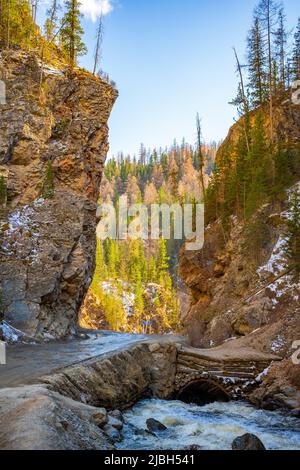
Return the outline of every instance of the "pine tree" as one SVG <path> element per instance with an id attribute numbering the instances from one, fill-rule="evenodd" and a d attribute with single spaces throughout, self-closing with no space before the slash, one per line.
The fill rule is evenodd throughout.
<path id="1" fill-rule="evenodd" d="M 246 202 L 246 215 L 249 217 L 260 204 L 264 202 L 269 190 L 272 185 L 272 175 L 273 157 L 270 152 L 265 133 L 264 120 L 261 112 L 256 115 L 254 124 L 251 133 L 251 146 L 249 156 L 249 167 L 251 168 L 250 177 L 250 187 Z"/>
<path id="2" fill-rule="evenodd" d="M 157 266 L 157 270 L 158 276 L 159 278 L 166 273 L 169 268 L 169 262 L 170 260 L 167 251 L 166 239 L 160 238 L 158 245 L 158 251 Z"/>
<path id="3" fill-rule="evenodd" d="M 135 313 L 142 314 L 143 312 L 144 305 L 143 296 L 143 288 L 142 281 L 140 275 L 139 275 L 136 281 L 135 288 L 135 303 L 134 310 L 135 308 Z"/>
<path id="4" fill-rule="evenodd" d="M 300 192 L 299 187 L 292 192 L 290 199 L 290 211 L 289 218 L 287 224 L 287 231 L 285 244 L 284 249 L 287 257 L 289 261 L 288 266 L 290 268 L 295 269 L 298 277 L 300 273 Z"/>
<path id="5" fill-rule="evenodd" d="M 267 59 L 267 67 L 268 89 L 269 110 L 270 118 L 270 141 L 273 142 L 274 135 L 273 108 L 273 63 L 274 59 L 272 47 L 272 37 L 275 31 L 274 31 L 276 23 L 275 18 L 278 19 L 278 5 L 272 0 L 260 0 L 257 8 L 255 13 L 259 21 L 262 33 L 262 37 L 265 37 L 264 45 L 265 47 Z"/>
<path id="6" fill-rule="evenodd" d="M 241 129 L 239 138 L 236 144 L 235 153 L 236 151 L 236 166 L 235 170 L 236 178 L 236 205 L 235 203 L 237 214 L 244 219 L 246 218 L 245 209 L 246 211 L 246 201 L 248 193 L 249 181 L 251 170 L 248 164 L 248 159 L 249 153 L 248 144 L 246 140 L 245 134 Z"/>
<path id="7" fill-rule="evenodd" d="M 109 323 L 110 327 L 113 331 L 122 331 L 126 330 L 127 323 L 127 319 L 121 300 L 114 295 L 110 293 L 104 293 L 103 290 L 100 298 L 100 302 L 104 310 L 106 319 Z"/>
<path id="8" fill-rule="evenodd" d="M 108 239 L 106 242 L 107 267 L 109 279 L 113 279 L 117 278 L 119 266 L 119 246 L 117 241 L 115 240 Z"/>
<path id="9" fill-rule="evenodd" d="M 238 96 L 231 104 L 237 106 L 238 114 L 243 117 L 243 124 L 245 136 L 247 148 L 248 152 L 250 148 L 249 135 L 250 122 L 249 111 L 249 103 L 247 95 L 246 97 L 246 92 L 243 75 L 242 68 L 236 49 L 234 47 L 234 53 L 236 61 L 237 67 L 237 71 L 240 79 L 239 83 L 238 92 Z"/>
<path id="10" fill-rule="evenodd" d="M 0 5 L 0 47 L 9 49 L 12 46 L 17 45 L 28 49 L 32 42 L 31 34 L 32 30 L 38 31 L 33 22 L 29 0 L 1 0 Z"/>
<path id="11" fill-rule="evenodd" d="M 147 278 L 148 282 L 152 283 L 156 283 L 157 281 L 157 272 L 156 261 L 154 257 L 155 256 L 150 256 L 149 260 L 148 261 L 148 274 Z"/>
<path id="12" fill-rule="evenodd" d="M 101 240 L 97 239 L 96 254 L 96 265 L 93 282 L 97 284 L 99 284 L 102 280 L 107 278 L 107 267 L 105 261 L 104 255 L 103 244 Z"/>
<path id="13" fill-rule="evenodd" d="M 292 71 L 291 69 L 293 81 L 294 80 L 300 80 L 300 17 L 299 17 L 297 26 L 296 31 L 294 37 L 294 45 L 292 57 Z"/>
<path id="14" fill-rule="evenodd" d="M 281 94 L 285 91 L 287 76 L 286 65 L 286 61 L 287 35 L 285 27 L 285 23 L 286 19 L 283 8 L 280 8 L 278 16 L 278 28 L 275 34 L 276 57 L 276 61 L 274 60 L 275 67 L 275 71 L 273 79 L 275 91 L 277 87 L 277 80 L 279 83 L 279 90 Z M 279 69 L 278 80 L 276 79 L 277 69 Z"/>
<path id="15" fill-rule="evenodd" d="M 76 65 L 78 57 L 87 53 L 87 49 L 85 45 L 82 40 L 82 37 L 84 33 L 83 29 L 81 25 L 81 19 L 82 15 L 80 11 L 80 5 L 81 5 L 79 0 L 66 0 L 65 2 L 66 12 L 62 22 L 61 35 L 61 43 L 67 59 L 72 69 Z"/>
<path id="16" fill-rule="evenodd" d="M 50 199 L 54 197 L 54 172 L 51 161 L 49 160 L 48 159 L 46 166 L 46 171 L 43 185 L 43 189 L 42 194 L 45 199 Z"/>
<path id="17" fill-rule="evenodd" d="M 175 202 L 176 201 L 178 200 L 178 176 L 179 172 L 177 163 L 175 157 L 174 152 L 172 152 L 170 158 L 169 157 L 168 170 L 168 183 L 170 187 L 171 191 L 171 194 Z"/>
<path id="18" fill-rule="evenodd" d="M 202 133 L 201 122 L 200 117 L 198 112 L 196 118 L 197 137 L 197 141 L 196 150 L 197 154 L 200 173 L 200 180 L 203 198 L 205 201 L 206 191 L 204 177 L 204 172 L 205 164 L 203 151 L 202 146 Z"/>
<path id="19" fill-rule="evenodd" d="M 249 88 L 252 106 L 256 107 L 265 103 L 267 96 L 266 57 L 263 45 L 262 34 L 258 17 L 254 18 L 254 24 L 250 32 L 248 39 L 248 56 L 249 78 Z"/>
<path id="20" fill-rule="evenodd" d="M 158 203 L 159 197 L 158 193 L 155 186 L 153 182 L 148 182 L 145 188 L 144 195 L 144 204 L 147 206 L 151 206 L 149 205 L 154 204 Z"/>
<path id="21" fill-rule="evenodd" d="M 124 243 L 119 243 L 119 277 L 124 281 L 128 281 L 128 264 L 127 249 L 127 245 L 124 241 Z"/>

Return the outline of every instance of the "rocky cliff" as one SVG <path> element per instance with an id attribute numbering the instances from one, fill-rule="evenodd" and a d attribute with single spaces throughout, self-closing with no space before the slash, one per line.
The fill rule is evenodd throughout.
<path id="1" fill-rule="evenodd" d="M 210 347 L 217 346 L 230 339 L 241 338 L 251 346 L 268 353 L 277 353 L 284 357 L 292 355 L 292 343 L 299 339 L 300 329 L 299 318 L 299 302 L 300 288 L 299 281 L 293 277 L 293 273 L 287 271 L 285 255 L 283 249 L 284 238 L 285 216 L 288 206 L 288 196 L 286 202 L 278 211 L 271 204 L 263 206 L 258 214 L 265 220 L 264 229 L 265 236 L 260 242 L 254 237 L 253 246 L 249 246 L 249 237 L 243 224 L 233 217 L 231 221 L 231 229 L 227 240 L 224 240 L 221 224 L 217 222 L 206 229 L 206 241 L 203 251 L 195 253 L 182 251 L 181 264 L 181 274 L 190 288 L 191 296 L 191 304 L 190 309 L 184 320 L 192 345 L 199 347 Z"/>
<path id="2" fill-rule="evenodd" d="M 276 202 L 267 203 L 257 209 L 250 221 L 246 224 L 233 215 L 230 220 L 230 226 L 226 234 L 220 220 L 217 220 L 206 227 L 204 248 L 197 252 L 181 251 L 180 273 L 190 290 L 190 307 L 183 320 L 191 344 L 195 347 L 214 347 L 231 340 L 236 348 L 249 347 L 268 353 L 276 353 L 288 362 L 271 367 L 263 385 L 253 398 L 255 402 L 267 407 L 285 406 L 296 408 L 300 407 L 299 381 L 300 374 L 299 365 L 293 364 L 291 358 L 294 350 L 294 343 L 300 339 L 300 283 L 293 273 L 288 270 L 284 247 L 287 220 L 289 216 L 291 190 L 294 186 L 287 189 Z M 300 106 L 282 106 L 277 108 L 275 114 L 277 140 L 298 146 L 300 134 Z M 224 146 L 229 146 L 237 140 L 237 123 L 230 131 L 228 137 L 219 151 L 219 157 Z"/>
<path id="3" fill-rule="evenodd" d="M 0 171 L 3 193 L 0 220 L 1 308 L 6 330 L 11 326 L 31 337 L 48 339 L 61 337 L 74 333 L 77 321 L 77 314 L 92 277 L 94 267 L 95 243 L 96 205 L 103 167 L 108 149 L 108 120 L 118 93 L 112 86 L 83 70 L 76 69 L 71 74 L 60 64 L 43 66 L 34 55 L 19 51 L 2 52 L 0 59 L 0 80 L 6 84 L 6 104 L 0 105 Z"/>

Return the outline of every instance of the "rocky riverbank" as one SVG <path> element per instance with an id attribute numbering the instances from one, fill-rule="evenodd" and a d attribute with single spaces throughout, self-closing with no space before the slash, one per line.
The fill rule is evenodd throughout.
<path id="1" fill-rule="evenodd" d="M 141 400 L 147 398 L 166 400 L 173 399 L 177 392 L 178 379 L 182 373 L 182 367 L 177 363 L 186 347 L 184 339 L 168 336 L 149 339 L 145 338 L 136 344 L 126 346 L 118 350 L 97 355 L 95 349 L 90 357 L 53 371 L 50 375 L 36 377 L 33 384 L 21 385 L 15 388 L 4 388 L 0 390 L 0 449 L 111 449 L 120 438 L 119 434 L 122 427 L 121 417 L 116 412 L 127 410 Z M 191 375 L 191 382 L 214 384 L 214 387 L 238 387 L 239 379 L 233 384 L 228 376 L 224 382 L 219 382 L 216 370 L 214 375 L 203 372 L 198 378 Z M 238 360 L 232 353 L 209 350 L 201 353 L 207 363 L 210 359 L 213 370 L 218 354 L 235 364 Z M 252 350 L 252 356 L 241 357 L 240 362 L 257 359 L 259 365 L 263 358 Z M 206 388 L 204 393 L 211 394 L 212 402 L 215 398 L 210 388 Z M 254 373 L 252 386 L 259 384 Z M 198 353 L 188 348 L 189 354 Z M 262 369 L 258 366 L 257 372 Z"/>
<path id="2" fill-rule="evenodd" d="M 49 449 L 53 450 L 72 449 L 111 449 L 116 433 L 118 425 L 116 418 L 109 417 L 108 412 L 118 409 L 125 409 L 133 405 L 140 399 L 146 396 L 157 396 L 166 399 L 172 393 L 176 370 L 176 345 L 165 341 L 160 344 L 142 343 L 117 352 L 90 359 L 66 368 L 49 376 L 39 378 L 36 385 L 27 385 L 14 388 L 5 388 L 0 391 L 0 449 Z"/>

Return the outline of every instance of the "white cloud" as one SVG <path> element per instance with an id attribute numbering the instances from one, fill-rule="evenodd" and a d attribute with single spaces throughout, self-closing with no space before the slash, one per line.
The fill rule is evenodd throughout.
<path id="1" fill-rule="evenodd" d="M 90 19 L 94 22 L 96 22 L 98 17 L 100 17 L 101 13 L 104 16 L 110 13 L 113 9 L 112 0 L 79 0 L 81 1 L 81 5 L 80 9 L 86 18 Z"/>

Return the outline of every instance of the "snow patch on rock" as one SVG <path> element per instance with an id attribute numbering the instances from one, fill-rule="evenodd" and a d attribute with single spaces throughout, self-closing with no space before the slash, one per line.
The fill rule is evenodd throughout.
<path id="1" fill-rule="evenodd" d="M 262 277 L 266 274 L 279 275 L 284 272 L 287 266 L 287 262 L 286 257 L 284 251 L 285 239 L 282 237 L 280 237 L 277 242 L 272 252 L 271 256 L 265 265 L 261 266 L 257 271 L 257 274 Z"/>
<path id="2" fill-rule="evenodd" d="M 0 325 L 0 330 L 2 334 L 4 341 L 8 342 L 9 343 L 14 343 L 21 342 L 25 338 L 25 334 L 11 326 L 10 324 L 5 321 L 3 321 Z"/>
<path id="3" fill-rule="evenodd" d="M 2 235 L 3 240 L 1 242 L 1 251 L 7 256 L 11 256 L 15 255 L 20 247 L 24 245 L 24 238 L 28 237 L 31 241 L 32 248 L 27 257 L 27 261 L 35 261 L 38 255 L 37 242 L 40 236 L 38 228 L 38 225 L 34 219 L 35 209 L 43 205 L 44 204 L 44 200 L 40 198 L 34 202 L 31 206 L 26 205 L 10 213 L 6 221 L 2 222 L 0 226 L 0 232 Z"/>
<path id="4" fill-rule="evenodd" d="M 298 281 L 290 273 L 278 279 L 269 285 L 266 290 L 269 295 L 274 309 L 284 297 L 288 296 L 290 300 L 297 302 L 299 301 L 300 293 L 300 281 L 296 282 Z"/>
<path id="5" fill-rule="evenodd" d="M 267 368 L 259 374 L 256 378 L 256 382 L 261 383 L 266 376 L 267 376 L 271 366 L 270 366 Z"/>
<path id="6" fill-rule="evenodd" d="M 281 351 L 285 346 L 285 342 L 284 338 L 280 335 L 279 334 L 271 344 L 271 350 L 275 353 L 277 353 Z"/>
<path id="7" fill-rule="evenodd" d="M 38 60 L 38 63 L 42 70 L 44 74 L 59 77 L 63 77 L 64 75 L 64 73 L 60 70 L 52 66 L 45 64 L 40 60 Z"/>

